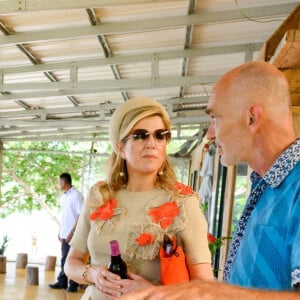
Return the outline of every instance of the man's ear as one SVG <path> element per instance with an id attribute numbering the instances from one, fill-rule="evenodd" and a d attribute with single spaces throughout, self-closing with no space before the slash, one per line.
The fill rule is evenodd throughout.
<path id="1" fill-rule="evenodd" d="M 116 144 L 116 147 L 119 155 L 124 159 L 125 159 L 124 147 L 124 143 L 120 141 L 119 140 Z"/>
<path id="2" fill-rule="evenodd" d="M 248 109 L 248 125 L 251 133 L 256 133 L 259 129 L 261 126 L 263 118 L 263 110 L 261 106 L 257 104 L 252 104 Z"/>

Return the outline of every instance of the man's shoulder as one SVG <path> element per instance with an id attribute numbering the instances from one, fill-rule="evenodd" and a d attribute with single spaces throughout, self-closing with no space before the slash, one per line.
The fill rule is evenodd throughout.
<path id="1" fill-rule="evenodd" d="M 70 191 L 72 196 L 77 197 L 83 198 L 82 197 L 82 195 L 80 191 L 79 191 L 74 187 L 72 187 Z"/>

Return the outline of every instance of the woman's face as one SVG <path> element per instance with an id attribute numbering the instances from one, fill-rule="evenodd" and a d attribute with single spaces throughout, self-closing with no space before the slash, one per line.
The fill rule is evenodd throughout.
<path id="1" fill-rule="evenodd" d="M 139 121 L 133 128 L 124 142 L 119 143 L 120 153 L 122 157 L 126 162 L 128 172 L 129 176 L 136 174 L 157 174 L 160 170 L 166 157 L 166 148 L 168 141 L 168 134 L 164 135 L 166 128 L 160 116 L 150 116 Z M 143 139 L 143 133 L 148 132 L 146 139 Z"/>

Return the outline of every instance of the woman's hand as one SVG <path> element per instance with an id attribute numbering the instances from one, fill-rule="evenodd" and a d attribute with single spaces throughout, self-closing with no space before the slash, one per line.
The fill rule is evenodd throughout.
<path id="1" fill-rule="evenodd" d="M 120 276 L 117 275 L 110 272 L 106 267 L 100 266 L 91 266 L 88 271 L 86 276 L 86 280 L 89 282 L 94 283 L 96 288 L 104 295 L 109 299 L 115 299 L 121 296 L 122 295 L 120 282 L 122 281 L 120 277 Z"/>
<path id="2" fill-rule="evenodd" d="M 118 285 L 122 287 L 118 289 L 114 292 L 118 293 L 122 293 L 117 296 L 119 297 L 122 295 L 125 295 L 129 293 L 134 292 L 138 290 L 148 288 L 154 285 L 142 277 L 134 273 L 130 272 L 128 272 L 129 279 L 125 279 L 117 281 L 114 282 Z"/>

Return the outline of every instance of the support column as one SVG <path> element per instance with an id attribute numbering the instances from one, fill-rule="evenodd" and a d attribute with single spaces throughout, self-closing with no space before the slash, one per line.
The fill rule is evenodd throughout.
<path id="1" fill-rule="evenodd" d="M 227 237 L 231 236 L 232 222 L 232 218 L 234 202 L 234 198 L 236 181 L 237 171 L 237 167 L 235 166 L 230 166 L 232 167 L 228 167 L 226 183 L 225 199 L 225 203 L 223 215 L 222 236 Z M 229 250 L 230 240 L 225 240 L 224 245 L 221 249 L 220 254 L 220 260 L 219 267 L 220 265 L 220 270 L 218 274 L 218 277 L 221 281 L 223 277 L 223 268 L 226 261 L 228 252 Z"/>
<path id="2" fill-rule="evenodd" d="M 0 139 L 0 200 L 1 198 L 1 193 L 2 179 L 2 175 L 3 159 L 3 143 Z"/>

